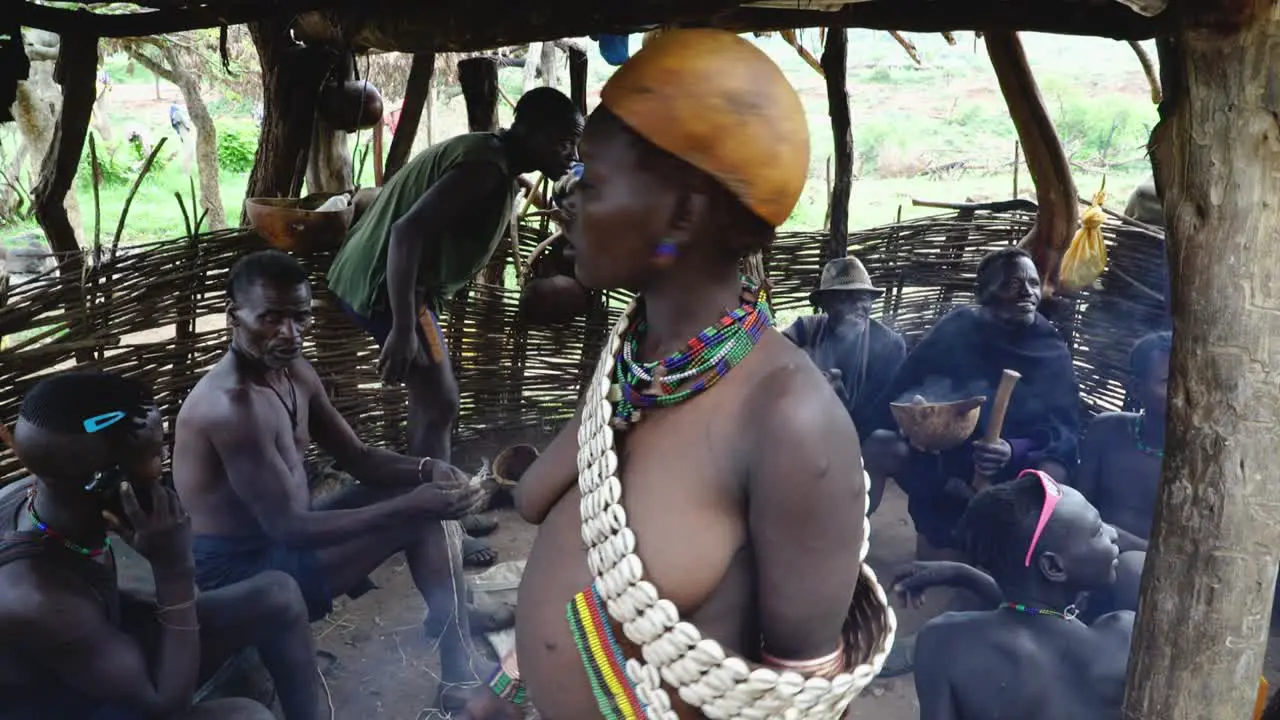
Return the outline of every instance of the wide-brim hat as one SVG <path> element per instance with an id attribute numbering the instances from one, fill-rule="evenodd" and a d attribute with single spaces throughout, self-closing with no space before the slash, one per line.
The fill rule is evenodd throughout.
<path id="1" fill-rule="evenodd" d="M 821 294 L 835 292 L 856 291 L 868 293 L 878 296 L 883 294 L 884 290 L 875 286 L 871 281 L 869 274 L 864 266 L 856 257 L 850 257 L 832 259 L 824 267 L 821 274 L 818 288 L 810 294 L 810 299 L 815 301 Z"/>

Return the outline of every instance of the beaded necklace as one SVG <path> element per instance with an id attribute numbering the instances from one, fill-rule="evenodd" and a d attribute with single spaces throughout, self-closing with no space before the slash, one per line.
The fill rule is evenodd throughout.
<path id="1" fill-rule="evenodd" d="M 1020 603 L 1006 602 L 997 607 L 1004 609 L 1010 609 L 1022 613 L 1033 615 L 1058 617 L 1064 620 L 1072 620 L 1076 618 L 1078 610 L 1074 604 L 1068 606 L 1061 612 L 1045 608 L 1030 607 Z"/>
<path id="2" fill-rule="evenodd" d="M 642 410 L 675 406 L 708 389 L 744 359 L 773 321 L 766 292 L 744 277 L 741 304 L 689 341 L 686 348 L 659 361 L 646 363 L 635 361 L 640 340 L 647 330 L 647 322 L 640 316 L 627 328 L 617 357 L 608 399 L 615 405 L 611 425 L 616 429 L 623 430 L 641 420 Z"/>
<path id="3" fill-rule="evenodd" d="M 1134 418 L 1132 425 L 1132 431 L 1137 447 L 1142 453 L 1155 457 L 1164 458 L 1164 448 L 1152 448 L 1146 445 L 1143 439 L 1143 429 L 1145 417 L 1145 411 L 1138 413 Z"/>
<path id="4" fill-rule="evenodd" d="M 86 548 L 55 532 L 38 516 L 34 506 L 36 495 L 35 487 L 28 489 L 27 512 L 32 522 L 39 531 L 51 539 L 58 542 L 68 550 L 92 558 L 100 557 L 110 549 L 110 537 L 105 537 L 102 546 L 95 548 Z"/>

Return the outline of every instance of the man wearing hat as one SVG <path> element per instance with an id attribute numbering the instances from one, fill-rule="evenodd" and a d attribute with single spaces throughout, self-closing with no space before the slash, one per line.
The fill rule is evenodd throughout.
<path id="1" fill-rule="evenodd" d="M 870 316 L 874 302 L 884 291 L 873 285 L 863 264 L 853 256 L 831 260 L 823 268 L 818 287 L 809 298 L 821 313 L 799 318 L 783 334 L 807 352 L 813 361 L 829 378 L 853 420 L 862 440 L 875 429 L 876 403 L 880 389 L 889 384 L 906 356 L 906 346 L 902 335 Z"/>

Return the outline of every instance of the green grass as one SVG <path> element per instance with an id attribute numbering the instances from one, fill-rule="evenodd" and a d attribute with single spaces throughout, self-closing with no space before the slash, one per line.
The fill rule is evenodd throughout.
<path id="1" fill-rule="evenodd" d="M 855 176 L 850 212 L 851 228 L 873 227 L 938 211 L 910 206 L 913 198 L 961 202 L 970 196 L 996 200 L 1011 196 L 1016 135 L 985 53 L 969 33 L 958 34 L 958 46 L 948 46 L 939 35 L 910 35 L 925 63 L 917 67 L 886 32 L 850 31 L 849 86 L 853 117 Z M 1138 63 L 1126 45 L 1114 41 L 1024 34 L 1024 44 L 1046 104 L 1072 163 L 1078 191 L 1087 196 L 1096 190 L 1105 172 L 1111 207 L 1122 207 L 1129 191 L 1149 173 L 1144 157 L 1144 144 L 1156 118 Z M 168 125 L 167 104 L 178 95 L 172 86 L 162 82 L 163 101 L 154 101 L 154 77 L 121 55 L 111 55 L 105 65 L 115 88 L 129 87 L 133 103 L 110 102 L 106 111 L 115 142 L 99 144 L 124 177 L 101 188 L 103 242 L 109 242 L 138 163 L 122 140 L 134 128 L 153 142 L 167 136 L 162 165 L 146 179 L 132 205 L 122 243 L 131 244 L 181 236 L 184 231 L 174 192 L 187 198 L 194 165 Z M 826 212 L 827 173 L 833 146 L 824 80 L 778 37 L 759 40 L 796 87 L 808 112 L 811 153 L 809 184 L 785 229 L 820 229 Z M 212 92 L 205 95 L 225 145 L 230 134 L 253 147 L 257 130 L 248 118 L 256 99 Z M 456 90 L 436 104 L 434 136 L 437 140 L 465 131 L 465 106 Z M 222 199 L 230 222 L 236 223 L 248 176 L 242 167 L 226 167 L 220 174 Z M 93 238 L 93 202 L 87 172 L 82 172 L 75 186 L 87 244 Z M 589 50 L 592 97 L 612 72 L 589 40 L 580 40 Z M 517 98 L 524 77 L 521 68 L 502 69 L 499 82 L 507 97 Z M 35 226 L 28 222 L 0 227 L 0 242 Z M 821 53 L 816 31 L 802 31 L 801 39 L 816 56 Z M 365 146 L 372 136 L 366 131 L 349 139 L 353 154 Z M 1033 189 L 1024 166 L 1019 179 L 1019 194 L 1030 197 Z M 372 161 L 367 161 L 358 184 L 373 184 Z M 503 125 L 512 121 L 511 109 L 501 102 L 498 114 Z M 0 147 L 11 149 L 11 138 L 0 128 Z M 414 149 L 426 146 L 426 131 L 420 132 Z M 560 68 L 560 87 L 567 90 L 567 70 Z M 640 47 L 640 36 L 632 36 L 632 52 Z M 395 91 L 383 89 L 390 102 Z"/>

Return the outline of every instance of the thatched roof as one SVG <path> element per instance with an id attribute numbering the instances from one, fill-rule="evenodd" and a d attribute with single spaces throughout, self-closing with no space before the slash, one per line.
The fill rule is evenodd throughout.
<path id="1" fill-rule="evenodd" d="M 38 4 L 36 0 L 20 0 L 15 7 L 19 24 L 59 32 L 78 32 L 103 36 L 146 35 L 253 21 L 270 17 L 298 17 L 298 34 L 303 41 L 343 41 L 359 48 L 410 51 L 445 50 L 464 51 L 600 33 L 628 33 L 666 25 L 711 25 L 742 31 L 824 26 L 931 32 L 955 30 L 1025 30 L 1131 39 L 1149 38 L 1166 29 L 1170 22 L 1162 0 L 763 0 L 745 3 L 740 0 L 139 0 L 147 7 L 130 14 L 94 15 L 103 0 L 80 0 L 81 9 L 70 10 Z"/>

